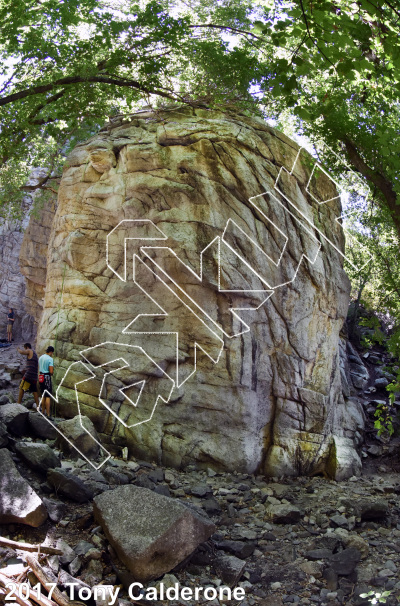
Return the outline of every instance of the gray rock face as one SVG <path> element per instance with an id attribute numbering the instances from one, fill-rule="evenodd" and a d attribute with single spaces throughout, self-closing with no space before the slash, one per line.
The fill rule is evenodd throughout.
<path id="1" fill-rule="evenodd" d="M 77 416 L 72 419 L 60 422 L 58 428 L 66 438 L 76 446 L 83 455 L 92 458 L 96 458 L 100 452 L 100 445 L 90 437 L 92 436 L 98 441 L 98 435 L 91 420 L 85 416 Z M 76 451 L 59 433 L 57 436 L 57 442 L 65 454 L 73 456 L 78 456 Z"/>
<path id="2" fill-rule="evenodd" d="M 26 229 L 21 245 L 19 253 L 19 262 L 26 285 L 25 297 L 23 303 L 27 312 L 34 320 L 34 325 L 35 334 L 42 313 L 46 280 L 47 262 L 47 253 L 50 240 L 51 229 L 57 201 L 55 196 L 45 202 L 43 206 L 34 217 L 32 216 Z M 39 173 L 35 178 L 36 182 L 41 178 Z M 29 181 L 33 182 L 33 178 Z"/>
<path id="3" fill-rule="evenodd" d="M 62 466 L 61 465 L 60 460 L 49 446 L 45 444 L 37 443 L 20 442 L 15 445 L 15 450 L 25 463 L 35 470 L 43 473 L 47 473 L 48 469 Z"/>
<path id="4" fill-rule="evenodd" d="M 47 520 L 47 512 L 43 503 L 34 490 L 30 487 L 28 483 L 19 473 L 8 450 L 0 449 L 0 524 L 15 523 L 20 523 L 37 528 Z"/>
<path id="5" fill-rule="evenodd" d="M 83 503 L 89 501 L 93 496 L 93 494 L 88 486 L 78 477 L 62 469 L 50 469 L 47 474 L 47 481 L 55 488 L 55 492 L 79 503 Z"/>
<path id="6" fill-rule="evenodd" d="M 25 304 L 25 295 L 26 289 L 25 280 L 20 271 L 19 258 L 19 254 L 24 235 L 24 229 L 28 226 L 29 218 L 28 213 L 31 203 L 27 197 L 25 205 L 28 216 L 21 222 L 6 221 L 1 223 L 0 230 L 0 306 L 1 310 L 0 319 L 0 334 L 5 337 L 6 332 L 8 308 L 13 307 L 15 315 L 15 321 L 13 327 L 13 335 L 15 340 L 19 340 L 23 338 L 27 340 L 31 338 L 33 334 L 33 319 L 26 311 Z"/>
<path id="7" fill-rule="evenodd" d="M 361 390 L 365 388 L 369 379 L 369 372 L 358 353 L 351 343 L 348 341 L 346 344 L 347 348 L 348 358 L 349 361 L 348 366 L 348 370 L 352 384 L 356 390 Z"/>
<path id="8" fill-rule="evenodd" d="M 195 550 L 197 546 L 208 539 L 215 532 L 215 527 L 211 521 L 178 501 L 157 494 L 146 489 L 130 485 L 119 487 L 95 497 L 93 504 L 95 518 L 101 525 L 108 539 L 121 560 L 134 574 L 135 578 L 143 582 L 158 577 L 174 568 Z"/>
<path id="9" fill-rule="evenodd" d="M 180 468 L 195 462 L 199 466 L 277 476 L 328 473 L 337 480 L 357 473 L 361 464 L 357 453 L 360 417 L 343 396 L 339 364 L 339 333 L 348 308 L 349 283 L 342 266 L 343 232 L 336 218 L 341 214 L 336 189 L 320 170 L 316 172 L 296 144 L 260 120 L 203 109 L 162 111 L 161 115 L 142 111 L 129 120 L 111 123 L 89 141 L 76 147 L 67 161 L 59 191 L 58 206 L 51 229 L 44 309 L 38 336 L 39 351 L 54 340 L 57 328 L 58 350 L 64 366 L 56 365 L 56 382 L 63 380 L 58 409 L 63 416 L 77 415 L 76 384 L 81 412 L 92 420 L 106 449 L 126 447 L 137 457 Z M 104 375 L 104 365 L 129 353 L 131 345 L 142 347 L 148 356 L 129 356 L 130 369 Z M 82 364 L 64 376 L 68 363 L 77 362 L 80 350 L 98 346 L 87 358 L 96 370 L 95 378 Z M 134 284 L 131 261 L 124 266 L 125 245 L 131 260 L 134 252 L 140 258 Z M 54 321 L 65 267 L 65 278 L 60 323 Z M 145 385 L 138 406 L 133 406 L 140 385 Z M 145 252 L 140 246 L 150 243 L 160 248 Z M 162 402 L 170 397 L 173 380 L 182 387 L 175 388 L 167 405 Z M 161 305 L 167 315 L 150 316 L 160 311 L 153 302 Z M 254 308 L 232 315 L 232 308 Z M 107 234 L 119 227 L 110 238 L 107 258 Z M 171 333 L 179 333 L 179 349 Z M 204 273 L 199 276 L 202 250 Z M 155 270 L 149 273 L 143 259 Z"/>
<path id="10" fill-rule="evenodd" d="M 8 431 L 18 436 L 22 436 L 26 434 L 28 429 L 28 416 L 29 412 L 27 408 L 20 404 L 6 404 L 0 407 L 0 422 L 4 424 Z"/>
<path id="11" fill-rule="evenodd" d="M 45 203 L 43 207 L 37 210 L 36 216 L 30 216 L 32 201 L 36 194 L 33 192 L 24 198 L 23 204 L 25 215 L 21 221 L 15 221 L 5 220 L 0 227 L 0 306 L 2 310 L 0 317 L 0 331 L 2 335 L 6 335 L 6 330 L 8 307 L 13 307 L 15 314 L 15 320 L 13 330 L 14 340 L 33 341 L 36 336 L 37 326 L 42 310 L 47 260 L 47 250 L 50 228 L 54 215 L 56 201 L 54 197 Z M 37 168 L 32 172 L 27 182 L 26 191 L 32 191 L 44 178 L 44 169 Z"/>

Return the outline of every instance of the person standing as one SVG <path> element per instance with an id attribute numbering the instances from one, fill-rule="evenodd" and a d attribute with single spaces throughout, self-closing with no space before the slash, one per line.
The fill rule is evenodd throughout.
<path id="1" fill-rule="evenodd" d="M 15 319 L 13 308 L 9 308 L 8 318 L 7 325 L 7 340 L 10 344 L 12 341 L 12 336 L 13 326 Z"/>
<path id="2" fill-rule="evenodd" d="M 54 364 L 53 359 L 54 351 L 54 347 L 50 346 L 46 349 L 46 353 L 39 357 L 39 388 L 41 396 L 41 412 L 50 418 L 50 413 L 51 399 L 49 394 L 52 394 L 52 377 L 54 370 Z M 45 396 L 45 392 L 47 392 Z"/>
<path id="3" fill-rule="evenodd" d="M 27 356 L 27 362 L 25 370 L 19 389 L 18 403 L 21 404 L 25 392 L 28 392 L 33 394 L 37 409 L 39 407 L 38 390 L 37 386 L 38 376 L 38 357 L 36 353 L 29 342 L 24 344 L 24 349 L 17 348 L 17 351 L 21 354 Z"/>

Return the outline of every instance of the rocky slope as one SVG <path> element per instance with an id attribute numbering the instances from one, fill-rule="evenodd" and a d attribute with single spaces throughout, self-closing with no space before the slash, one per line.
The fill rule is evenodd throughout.
<path id="1" fill-rule="evenodd" d="M 400 487 L 397 467 L 391 468 L 390 452 L 383 459 L 367 453 L 378 442 L 369 439 L 364 451 L 366 464 L 362 475 L 339 483 L 322 477 L 289 479 L 239 473 L 218 473 L 211 469 L 199 471 L 194 467 L 181 471 L 139 461 L 114 459 L 96 471 L 81 459 L 70 459 L 57 450 L 54 435 L 45 439 L 38 436 L 50 426 L 41 423 L 38 413 L 25 410 L 27 421 L 23 432 L 21 420 L 7 435 L 8 444 L 0 450 L 0 481 L 3 488 L 0 500 L 0 535 L 10 540 L 51 545 L 60 549 L 63 554 L 49 557 L 41 563 L 49 578 L 70 595 L 70 583 L 77 584 L 72 596 L 78 600 L 80 587 L 90 588 L 92 596 L 95 586 L 107 585 L 114 592 L 119 587 L 117 606 L 128 606 L 128 588 L 143 575 L 154 579 L 143 581 L 144 590 L 163 587 L 207 587 L 216 592 L 221 585 L 242 588 L 245 595 L 241 606 L 278 606 L 289 603 L 326 606 L 369 604 L 359 594 L 371 591 L 391 591 L 388 604 L 396 604 L 400 593 L 399 571 L 400 563 Z M 194 515 L 206 527 L 209 538 L 199 535 L 199 547 L 191 546 L 189 558 L 183 559 L 189 542 L 195 535 L 176 534 L 176 522 L 183 510 L 188 517 Z M 26 519 L 5 519 L 2 503 L 16 489 L 36 495 L 35 502 L 24 500 Z M 0 574 L 23 573 L 27 553 L 0 545 Z M 160 599 L 141 603 L 180 605 L 211 604 L 239 604 L 238 600 L 226 601 Z M 141 507 L 131 499 L 121 498 L 126 491 L 140 491 Z M 103 606 L 106 602 L 90 599 L 80 600 L 89 606 Z M 164 549 L 163 560 L 148 557 L 156 544 L 159 556 Z M 21 505 L 12 498 L 13 513 L 21 517 Z M 37 517 L 32 529 L 32 513 L 26 511 L 28 505 Z M 36 585 L 38 579 L 29 572 L 31 586 Z M 4 402 L 0 407 L 3 421 L 6 417 Z M 118 558 L 123 553 L 128 569 Z M 389 451 L 393 454 L 398 446 L 394 443 Z M 173 569 L 177 557 L 183 561 Z M 129 569 L 132 558 L 135 575 Z M 8 465 L 1 465 L 5 457 Z M 135 532 L 128 531 L 135 524 Z"/>
<path id="2" fill-rule="evenodd" d="M 360 406 L 342 388 L 339 361 L 339 333 L 347 310 L 349 285 L 342 267 L 343 234 L 336 218 L 341 212 L 332 182 L 313 170 L 310 158 L 299 152 L 297 145 L 260 120 L 198 109 L 139 112 L 128 119 L 117 119 L 84 144 L 78 145 L 67 161 L 59 193 L 58 206 L 50 234 L 44 306 L 37 342 L 40 352 L 57 337 L 57 382 L 62 383 L 57 408 L 65 417 L 77 415 L 76 382 L 80 411 L 93 420 L 104 447 L 114 452 L 127 445 L 130 454 L 179 468 L 195 462 L 201 467 L 281 475 L 328 473 L 338 479 L 360 473 L 358 452 L 364 422 Z M 127 368 L 117 370 L 110 363 L 117 358 L 125 360 Z M 84 365 L 80 353 L 89 348 Z M 131 259 L 136 254 L 134 277 Z"/>

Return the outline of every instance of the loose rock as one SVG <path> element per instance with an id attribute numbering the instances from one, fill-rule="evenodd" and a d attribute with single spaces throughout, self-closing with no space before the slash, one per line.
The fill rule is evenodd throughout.
<path id="1" fill-rule="evenodd" d="M 78 477 L 62 469 L 50 469 L 47 474 L 47 481 L 55 488 L 56 492 L 71 499 L 79 503 L 83 503 L 92 499 L 93 498 L 93 494 L 89 487 Z"/>
<path id="2" fill-rule="evenodd" d="M 74 418 L 60 422 L 57 427 L 67 439 L 71 441 L 82 454 L 89 458 L 97 458 L 100 453 L 100 447 L 97 433 L 91 420 L 85 416 L 75 416 Z M 79 456 L 74 447 L 60 435 L 57 438 L 57 443 L 64 453 L 74 457 Z"/>
<path id="3" fill-rule="evenodd" d="M 46 474 L 49 468 L 61 467 L 61 463 L 59 459 L 48 445 L 39 443 L 34 443 L 20 442 L 15 445 L 15 450 L 25 463 L 35 470 Z"/>
<path id="4" fill-rule="evenodd" d="M 214 566 L 216 573 L 223 582 L 229 585 L 235 585 L 240 579 L 242 575 L 245 568 L 245 563 L 240 559 L 234 556 L 230 556 L 221 554 L 216 557 L 214 562 Z"/>
<path id="5" fill-rule="evenodd" d="M 45 440 L 47 439 L 52 440 L 57 438 L 59 434 L 55 428 L 41 415 L 34 411 L 30 411 L 28 415 L 28 422 L 31 429 L 35 436 Z"/>
<path id="6" fill-rule="evenodd" d="M 271 504 L 266 507 L 266 514 L 273 522 L 277 523 L 286 524 L 295 523 L 299 521 L 301 517 L 301 512 L 297 507 L 290 504 Z"/>

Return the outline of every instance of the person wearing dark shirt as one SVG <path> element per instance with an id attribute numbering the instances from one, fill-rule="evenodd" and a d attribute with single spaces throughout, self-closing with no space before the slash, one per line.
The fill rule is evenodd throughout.
<path id="1" fill-rule="evenodd" d="M 12 333 L 14 321 L 15 321 L 14 312 L 12 308 L 9 308 L 8 318 L 7 325 L 7 339 L 10 344 L 12 340 Z"/>
<path id="2" fill-rule="evenodd" d="M 24 343 L 24 350 L 17 348 L 17 351 L 21 354 L 27 356 L 27 362 L 24 374 L 20 386 L 19 390 L 18 403 L 21 403 L 25 392 L 28 392 L 33 394 L 37 409 L 39 408 L 38 389 L 37 385 L 38 377 L 38 357 L 36 353 L 32 348 L 30 343 Z"/>

